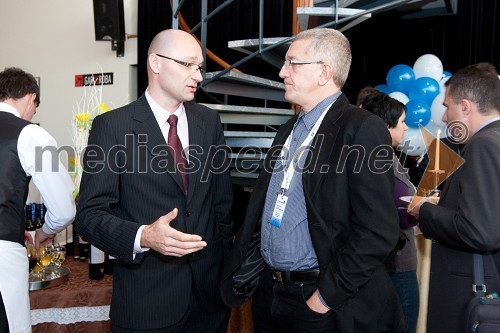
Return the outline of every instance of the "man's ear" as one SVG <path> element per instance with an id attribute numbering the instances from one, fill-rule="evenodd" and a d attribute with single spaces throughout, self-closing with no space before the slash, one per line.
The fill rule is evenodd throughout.
<path id="1" fill-rule="evenodd" d="M 157 55 L 153 53 L 151 53 L 148 57 L 148 64 L 151 69 L 154 73 L 158 73 L 159 71 L 159 60 Z"/>
<path id="2" fill-rule="evenodd" d="M 460 103 L 461 103 L 462 113 L 463 111 L 464 116 L 469 116 L 472 110 L 473 106 L 473 102 L 467 99 L 462 99 Z"/>
<path id="3" fill-rule="evenodd" d="M 331 80 L 332 80 L 333 76 L 333 69 L 330 65 L 326 64 L 323 64 L 322 67 L 320 76 L 319 80 L 319 84 L 323 86 Z"/>

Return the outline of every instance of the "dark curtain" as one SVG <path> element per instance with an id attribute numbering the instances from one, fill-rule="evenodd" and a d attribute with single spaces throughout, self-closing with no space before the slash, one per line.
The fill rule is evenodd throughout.
<path id="1" fill-rule="evenodd" d="M 244 39 L 258 38 L 259 20 L 259 1 L 251 0 L 236 0 L 211 19 L 208 23 L 207 47 L 225 61 L 232 64 L 246 56 L 241 52 L 228 49 L 228 41 Z M 142 95 L 147 86 L 146 57 L 148 47 L 153 37 L 160 31 L 171 27 L 171 20 L 172 12 L 169 0 L 139 0 L 138 19 L 138 96 Z M 264 37 L 270 37 L 291 36 L 292 0 L 266 0 L 265 5 Z M 254 60 L 237 68 L 244 72 L 251 73 L 255 75 L 269 77 L 270 73 L 272 79 L 279 80 L 278 69 L 259 59 Z M 181 13 L 191 30 L 200 21 L 201 11 L 200 1 L 186 1 L 182 8 Z M 208 5 L 208 14 L 217 8 L 225 0 L 209 0 Z M 222 69 L 208 59 L 206 65 L 207 71 L 217 71 Z M 194 34 L 200 39 L 200 28 Z"/>
<path id="2" fill-rule="evenodd" d="M 452 73 L 457 70 L 470 64 L 484 61 L 493 63 L 500 71 L 500 2 L 495 0 L 459 0 L 457 14 L 453 15 L 412 19 L 401 19 L 401 12 L 395 11 L 380 14 L 376 14 L 370 19 L 345 32 L 351 43 L 353 60 L 349 78 L 343 90 L 348 96 L 351 102 L 355 102 L 357 92 L 366 85 L 375 85 L 385 83 L 385 78 L 389 69 L 393 66 L 399 64 L 408 64 L 411 68 L 420 55 L 431 53 L 435 55 L 442 61 L 444 69 Z"/>
<path id="3" fill-rule="evenodd" d="M 420 55 L 431 53 L 440 58 L 445 70 L 452 72 L 469 64 L 485 61 L 491 62 L 500 70 L 500 5 L 498 0 L 459 0 L 457 14 L 453 15 L 412 19 L 401 19 L 402 13 L 396 10 L 384 13 L 375 14 L 372 18 L 346 31 L 346 35 L 350 40 L 353 56 L 353 61 L 349 77 L 343 90 L 351 102 L 355 102 L 357 93 L 364 86 L 385 83 L 386 74 L 391 67 L 398 64 L 412 65 Z M 227 42 L 233 40 L 258 38 L 258 30 L 259 0 L 236 0 L 208 22 L 207 47 L 227 62 L 231 64 L 243 58 L 245 54 L 228 49 Z M 171 26 L 171 8 L 168 0 L 139 0 L 138 31 L 138 96 L 142 95 L 147 86 L 146 55 L 150 42 L 156 33 Z M 292 0 L 266 0 L 265 5 L 264 37 L 282 37 L 291 35 L 292 15 Z M 255 57 L 254 59 L 238 68 L 244 72 L 279 81 L 278 69 Z M 249 195 L 240 187 L 234 187 L 235 197 L 235 230 L 243 220 Z M 183 17 L 192 29 L 200 20 L 200 1 L 186 1 L 182 10 Z M 209 13 L 220 5 L 224 0 L 209 0 L 208 5 Z M 208 59 L 206 65 L 208 71 L 216 71 L 221 69 Z M 203 93 L 198 92 L 197 101 L 204 101 Z M 194 34 L 199 37 L 199 30 Z"/>
<path id="4" fill-rule="evenodd" d="M 147 58 L 147 51 L 154 36 L 160 31 L 171 27 L 171 21 L 172 13 L 170 5 L 168 5 L 168 0 L 139 0 L 138 5 L 138 51 L 137 58 L 138 62 L 137 75 L 138 80 L 137 89 L 137 96 L 141 96 L 147 87 L 147 72 L 146 68 Z"/>
<path id="5" fill-rule="evenodd" d="M 343 90 L 351 101 L 355 101 L 356 94 L 363 86 L 384 83 L 387 72 L 395 64 L 407 64 L 411 66 L 419 56 L 430 52 L 441 59 L 445 70 L 452 72 L 469 64 L 487 60 L 500 69 L 500 0 L 459 0 L 457 14 L 453 15 L 412 19 L 401 19 L 402 12 L 395 10 L 389 12 L 376 14 L 368 20 L 344 32 L 350 41 L 353 54 L 353 61 L 349 78 Z M 227 42 L 232 40 L 258 38 L 258 0 L 236 0 L 208 22 L 207 47 L 229 63 L 234 63 L 245 56 L 241 53 L 227 48 Z M 168 0 L 139 0 L 138 25 L 139 29 L 138 48 L 138 96 L 142 94 L 147 86 L 146 63 L 146 54 L 151 40 L 156 33 L 171 26 L 171 8 Z M 265 14 L 264 33 L 265 37 L 291 36 L 292 0 L 266 0 L 265 5 Z M 243 71 L 279 81 L 278 69 L 259 59 L 255 59 L 238 68 Z M 181 12 L 191 28 L 200 21 L 200 1 L 186 1 Z M 211 0 L 208 4 L 210 12 L 221 4 L 224 0 Z M 207 60 L 207 71 L 221 70 L 217 65 Z M 199 30 L 195 33 L 199 38 Z"/>

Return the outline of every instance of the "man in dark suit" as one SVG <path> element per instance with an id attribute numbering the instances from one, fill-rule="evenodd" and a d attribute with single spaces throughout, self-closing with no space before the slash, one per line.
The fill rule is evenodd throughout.
<path id="1" fill-rule="evenodd" d="M 114 271 L 112 301 L 110 313 L 114 332 L 136 332 L 146 330 L 150 332 L 226 332 L 228 314 L 221 301 L 219 290 L 219 277 L 224 255 L 229 251 L 232 223 L 231 219 L 232 191 L 222 126 L 218 114 L 214 111 L 192 102 L 198 83 L 202 81 L 202 52 L 194 37 L 180 30 L 166 30 L 159 33 L 153 40 L 148 51 L 148 87 L 144 95 L 129 105 L 99 116 L 94 120 L 84 161 L 85 172 L 82 179 L 76 222 L 77 231 L 84 239 L 118 259 Z"/>
<path id="2" fill-rule="evenodd" d="M 500 286 L 495 272 L 500 266 L 500 92 L 500 82 L 497 72 L 491 64 L 482 63 L 466 67 L 458 71 L 445 83 L 446 89 L 444 104 L 447 108 L 442 120 L 447 124 L 451 136 L 459 143 L 466 143 L 461 152 L 465 162 L 445 183 L 438 207 L 425 202 L 410 212 L 418 217 L 420 228 L 425 237 L 435 240 L 432 248 L 427 333 L 456 332 L 463 332 L 466 306 L 469 300 L 474 296 L 471 286 L 473 282 L 473 266 L 472 253 L 493 254 L 484 260 L 487 291 L 500 291 Z"/>
<path id="3" fill-rule="evenodd" d="M 297 35 L 288 50 L 280 75 L 284 80 L 287 100 L 302 107 L 300 113 L 279 129 L 249 203 L 245 220 L 236 238 L 234 247 L 223 275 L 222 290 L 223 300 L 230 306 L 239 305 L 253 294 L 253 319 L 255 332 L 269 333 L 278 332 L 386 332 L 403 326 L 401 307 L 384 264 L 385 259 L 396 245 L 399 232 L 397 211 L 392 197 L 393 189 L 392 152 L 390 135 L 382 119 L 350 104 L 340 90 L 346 81 L 351 61 L 349 42 L 341 32 L 331 29 L 311 29 Z M 241 274 L 242 270 L 258 266 L 246 265 L 250 262 L 257 262 L 265 262 L 264 270 L 259 276 L 260 282 L 250 281 L 242 288 L 238 287 L 246 277 Z M 260 247 L 261 258 L 249 257 L 256 242 Z M 252 237 L 261 231 L 260 240 Z"/>

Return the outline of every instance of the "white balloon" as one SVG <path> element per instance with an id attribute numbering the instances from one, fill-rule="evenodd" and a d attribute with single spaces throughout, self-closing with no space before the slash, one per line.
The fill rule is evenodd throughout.
<path id="1" fill-rule="evenodd" d="M 441 60 L 436 56 L 432 54 L 426 54 L 419 57 L 414 64 L 413 69 L 415 75 L 415 79 L 422 77 L 429 77 L 434 79 L 438 82 L 441 80 L 443 72 L 443 66 Z"/>
<path id="2" fill-rule="evenodd" d="M 438 133 L 439 131 L 440 133 L 440 138 L 444 138 L 447 136 L 448 132 L 445 125 L 440 125 L 436 124 L 431 118 L 431 122 L 430 120 L 425 127 L 426 130 L 429 131 L 432 135 L 436 137 Z"/>
<path id="3" fill-rule="evenodd" d="M 397 100 L 406 105 L 406 104 L 409 100 L 408 96 L 405 94 L 401 92 L 395 91 L 397 92 L 392 92 L 388 95 L 391 97 Z"/>
<path id="4" fill-rule="evenodd" d="M 445 96 L 445 92 L 443 91 L 437 95 L 434 99 L 431 105 L 431 121 L 438 127 L 442 129 L 442 130 L 446 128 L 446 124 L 442 122 L 442 118 L 446 110 L 446 108 L 443 104 L 443 103 Z M 447 131 L 442 131 L 445 132 Z"/>
<path id="5" fill-rule="evenodd" d="M 420 131 L 420 128 L 409 128 L 404 135 L 404 139 L 402 144 L 398 146 L 399 150 L 410 156 L 419 156 L 426 153 L 426 147 L 424 139 Z"/>
<path id="6" fill-rule="evenodd" d="M 444 93 L 446 88 L 445 85 L 445 84 L 450 78 L 450 76 L 442 78 L 439 82 L 440 90 L 440 92 Z"/>

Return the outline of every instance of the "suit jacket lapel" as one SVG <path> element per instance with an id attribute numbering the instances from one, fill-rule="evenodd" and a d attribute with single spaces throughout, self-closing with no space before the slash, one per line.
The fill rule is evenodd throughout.
<path id="1" fill-rule="evenodd" d="M 141 144 L 146 144 L 148 150 L 153 156 L 157 156 L 161 153 L 162 159 L 164 153 L 168 164 L 164 171 L 170 170 L 172 165 L 174 165 L 174 160 L 172 155 L 168 149 L 166 142 L 145 96 L 144 94 L 137 101 L 134 114 L 134 120 L 135 122 L 133 130 L 138 139 Z M 165 172 L 170 175 L 181 189 L 184 190 L 184 186 L 182 180 L 182 178 L 178 172 Z"/>
<path id="2" fill-rule="evenodd" d="M 329 163 L 330 156 L 332 153 L 335 142 L 340 128 L 337 123 L 344 113 L 344 104 L 348 103 L 346 98 L 344 95 L 340 95 L 335 103 L 329 109 L 313 141 L 305 163 L 306 167 L 302 176 L 303 180 L 304 193 L 311 195 L 316 192 L 317 187 L 321 182 L 321 178 L 323 177 L 327 170 L 322 170 L 322 166 L 327 166 L 332 167 Z"/>
<path id="3" fill-rule="evenodd" d="M 203 153 L 202 156 L 207 156 L 208 151 L 211 147 L 204 141 L 205 133 L 205 129 L 203 125 L 203 121 L 200 114 L 200 110 L 194 107 L 192 103 L 184 103 L 187 118 L 188 122 L 189 140 L 189 146 L 198 149 L 201 147 Z M 189 167 L 194 169 L 189 172 L 188 179 L 189 188 L 187 202 L 189 203 L 192 198 L 193 194 L 196 190 L 196 185 L 199 181 L 198 179 L 203 168 L 197 167 L 193 168 L 194 164 L 190 158 Z M 200 162 L 204 163 L 208 163 L 211 161 L 206 161 L 206 157 Z"/>
<path id="4" fill-rule="evenodd" d="M 280 157 L 280 153 L 285 142 L 287 138 L 290 134 L 297 120 L 298 116 L 299 115 L 295 115 L 291 120 L 281 126 L 274 139 L 271 148 L 268 150 L 264 164 L 264 170 L 273 170 L 277 159 Z M 270 177 L 273 172 L 263 172 L 267 177 L 266 182 L 269 182 Z"/>
<path id="5" fill-rule="evenodd" d="M 310 194 L 314 193 L 324 173 L 321 172 L 321 165 L 328 165 L 328 161 L 332 152 L 337 135 L 339 131 L 339 127 L 336 123 L 341 117 L 344 111 L 344 106 L 349 103 L 344 95 L 340 95 L 335 103 L 331 106 L 320 127 L 317 134 L 312 142 L 312 146 L 304 164 L 307 166 L 302 175 L 304 188 L 308 188 L 304 192 Z M 279 151 L 273 152 L 275 147 L 283 145 L 297 120 L 298 114 L 295 117 L 281 127 L 266 158 L 265 165 L 265 170 L 274 170 L 275 161 L 279 155 Z M 267 185 L 270 179 L 271 173 L 266 172 L 263 181 L 266 185 L 265 187 L 267 190 Z"/>

